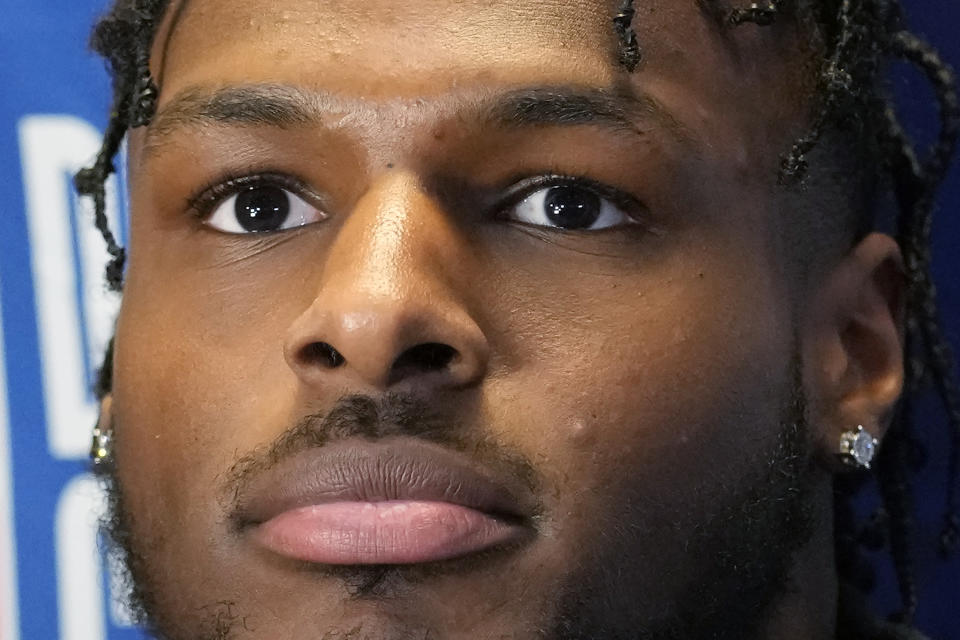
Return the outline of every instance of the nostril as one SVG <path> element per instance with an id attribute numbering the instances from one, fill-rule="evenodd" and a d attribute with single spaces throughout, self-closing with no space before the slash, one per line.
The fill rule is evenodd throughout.
<path id="1" fill-rule="evenodd" d="M 345 357 L 331 345 L 325 342 L 313 342 L 304 347 L 301 351 L 301 359 L 308 364 L 313 364 L 332 369 L 337 368 L 345 363 Z"/>
<path id="2" fill-rule="evenodd" d="M 392 366 L 391 379 L 396 380 L 420 373 L 428 373 L 447 369 L 459 355 L 456 349 L 448 345 L 439 343 L 425 343 L 417 345 L 406 350 L 396 359 Z"/>

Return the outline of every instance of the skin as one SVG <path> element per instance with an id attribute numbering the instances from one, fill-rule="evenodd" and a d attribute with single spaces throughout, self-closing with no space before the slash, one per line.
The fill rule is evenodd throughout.
<path id="1" fill-rule="evenodd" d="M 796 198 L 776 185 L 778 156 L 804 127 L 809 95 L 799 37 L 792 25 L 724 34 L 693 2 L 640 1 L 636 26 L 645 62 L 633 76 L 616 66 L 611 7 L 594 2 L 473 1 L 349 2 L 192 0 L 175 22 L 169 11 L 150 60 L 161 87 L 158 117 L 130 139 L 132 221 L 130 262 L 116 338 L 114 389 L 102 411 L 117 433 L 117 479 L 153 620 L 170 638 L 215 638 L 218 624 L 242 638 L 562 638 L 555 624 L 577 583 L 610 591 L 584 599 L 579 617 L 604 625 L 606 637 L 627 637 L 669 615 L 711 569 L 718 549 L 750 559 L 768 544 L 791 552 L 750 635 L 782 639 L 833 638 L 837 585 L 832 556 L 831 485 L 840 433 L 861 424 L 880 437 L 902 386 L 900 254 L 891 238 L 874 233 L 856 243 L 798 235 Z M 307 415 L 327 413 L 345 395 L 417 397 L 456 429 L 460 445 L 480 444 L 530 462 L 542 508 L 535 540 L 517 551 L 423 572 L 327 572 L 274 559 L 228 525 L 230 472 L 239 459 L 260 454 Z M 229 235 L 212 228 L 186 203 L 225 175 L 266 171 L 295 175 L 323 205 L 323 221 L 272 235 Z M 601 232 L 570 232 L 518 223 L 492 206 L 517 179 L 554 173 L 584 176 L 629 194 L 643 204 L 633 219 Z M 508 126 L 482 120 L 482 105 L 510 90 L 545 86 L 644 92 L 668 115 L 632 118 L 636 131 L 615 131 L 607 125 Z M 810 529 L 792 539 L 773 525 L 724 541 L 722 516 L 738 511 L 782 442 L 787 424 L 801 425 L 803 462 L 796 472 Z M 184 121 L 181 98 L 231 86 L 261 84 L 296 88 L 324 106 L 319 119 L 280 126 Z M 458 356 L 439 371 L 396 366 L 402 354 L 423 343 L 446 343 Z M 303 355 L 316 341 L 332 344 L 346 360 L 338 369 Z M 735 584 L 714 594 L 719 613 L 736 606 Z M 787 488 L 773 483 L 755 504 L 772 506 Z M 789 413 L 798 398 L 805 399 L 805 415 Z M 706 614 L 690 628 L 720 624 Z"/>

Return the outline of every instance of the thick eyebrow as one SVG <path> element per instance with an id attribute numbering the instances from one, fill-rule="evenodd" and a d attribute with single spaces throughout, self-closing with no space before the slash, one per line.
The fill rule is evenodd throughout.
<path id="1" fill-rule="evenodd" d="M 212 90 L 203 88 L 189 88 L 178 94 L 168 104 L 161 108 L 146 131 L 145 150 L 149 153 L 156 150 L 177 131 L 207 125 L 266 126 L 284 128 L 314 124 L 320 121 L 331 105 L 319 94 L 307 92 L 295 87 L 280 85 L 259 84 L 231 86 Z"/>
<path id="2" fill-rule="evenodd" d="M 642 93 L 625 94 L 600 88 L 553 87 L 537 87 L 508 92 L 497 97 L 487 112 L 487 120 L 498 126 L 506 127 L 555 126 L 574 126 L 593 125 L 623 133 L 643 134 L 641 123 L 652 123 L 664 127 L 679 140 L 687 141 L 692 137 L 688 129 L 670 113 L 666 107 L 652 96 Z"/>
<path id="3" fill-rule="evenodd" d="M 597 126 L 621 133 L 643 134 L 639 123 L 650 121 L 666 129 L 681 141 L 690 141 L 690 132 L 661 103 L 649 95 L 637 93 L 625 95 L 605 89 L 562 86 L 548 86 L 510 90 L 480 101 L 479 118 L 481 124 L 503 128 Z M 285 128 L 318 124 L 332 112 L 343 112 L 345 101 L 332 95 L 284 85 L 258 84 L 231 86 L 212 90 L 199 88 L 187 89 L 179 94 L 160 110 L 146 132 L 145 149 L 148 154 L 158 148 L 177 130 L 209 125 L 263 126 Z"/>

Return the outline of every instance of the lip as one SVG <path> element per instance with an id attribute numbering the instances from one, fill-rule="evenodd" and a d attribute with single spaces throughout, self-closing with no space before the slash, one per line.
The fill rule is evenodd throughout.
<path id="1" fill-rule="evenodd" d="M 538 508 L 530 490 L 515 482 L 502 479 L 463 456 L 438 445 L 408 438 L 394 438 L 376 441 L 348 440 L 301 452 L 256 477 L 241 493 L 233 520 L 257 544 L 279 555 L 311 563 L 345 565 L 382 564 L 413 564 L 446 560 L 523 541 L 532 533 L 531 520 Z"/>

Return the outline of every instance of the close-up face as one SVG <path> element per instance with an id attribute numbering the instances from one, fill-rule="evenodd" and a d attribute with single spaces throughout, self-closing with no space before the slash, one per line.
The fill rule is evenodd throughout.
<path id="1" fill-rule="evenodd" d="M 643 60 L 633 73 L 617 61 L 616 3 L 458 0 L 344 2 L 191 0 L 172 4 L 156 37 L 149 65 L 160 88 L 156 118 L 130 137 L 130 257 L 117 329 L 110 413 L 116 440 L 117 515 L 141 602 L 164 637 L 179 639 L 248 638 L 748 638 L 770 623 L 802 557 L 817 567 L 831 564 L 830 470 L 816 454 L 839 418 L 881 419 L 899 391 L 895 373 L 857 406 L 828 383 L 850 383 L 838 354 L 847 343 L 825 339 L 835 315 L 827 274 L 850 247 L 825 253 L 816 269 L 806 268 L 803 211 L 778 183 L 779 158 L 808 124 L 812 41 L 796 23 L 729 30 L 694 0 L 640 0 L 634 25 Z M 862 263 L 892 261 L 897 249 L 874 236 Z M 822 598 L 835 600 L 835 585 L 827 581 Z M 855 405 L 861 416 L 835 415 Z"/>

